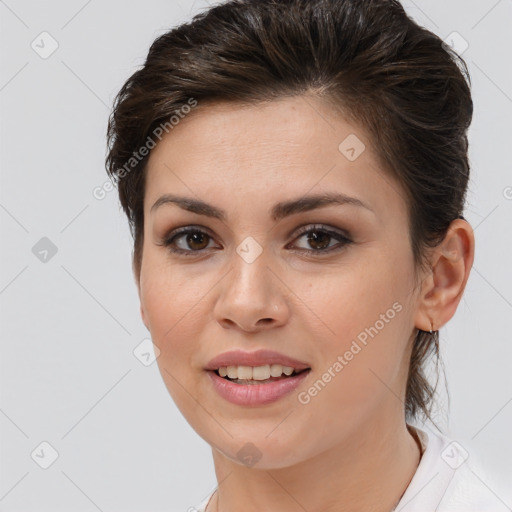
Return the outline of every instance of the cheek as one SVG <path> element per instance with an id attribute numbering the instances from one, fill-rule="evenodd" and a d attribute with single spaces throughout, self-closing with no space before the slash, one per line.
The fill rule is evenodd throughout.
<path id="1" fill-rule="evenodd" d="M 185 279 L 183 272 L 176 272 L 167 264 L 149 256 L 144 263 L 141 270 L 140 291 L 141 302 L 152 338 L 153 342 L 160 350 L 158 362 L 169 370 L 185 375 L 190 368 L 191 358 L 194 348 L 194 340 L 200 339 L 201 321 L 204 321 L 204 314 L 200 314 L 202 307 L 201 295 L 205 293 L 204 286 L 200 292 L 196 282 Z"/>
<path id="2" fill-rule="evenodd" d="M 381 247 L 376 255 L 368 254 L 364 258 L 355 257 L 346 263 L 321 274 L 309 276 L 307 282 L 301 285 L 299 278 L 294 285 L 294 291 L 304 305 L 301 320 L 309 317 L 317 328 L 317 334 L 328 340 L 332 340 L 335 345 L 349 341 L 360 333 L 374 325 L 388 310 L 393 324 L 398 323 L 397 305 L 393 310 L 393 304 L 398 303 L 405 309 L 405 301 L 410 293 L 411 280 L 406 262 L 397 262 L 394 254 L 384 255 Z M 386 330 L 391 331 L 386 323 Z"/>
<path id="3" fill-rule="evenodd" d="M 398 264 L 391 254 L 390 258 L 373 261 L 369 260 L 332 274 L 330 279 L 304 287 L 303 292 L 308 294 L 306 304 L 319 316 L 309 315 L 317 331 L 315 343 L 321 356 L 318 373 L 322 381 L 329 382 L 322 391 L 325 395 L 323 401 L 333 400 L 352 409 L 371 403 L 382 392 L 386 392 L 386 384 L 393 382 L 401 370 L 411 327 L 411 313 L 408 303 L 410 277 L 405 263 Z"/>
<path id="4" fill-rule="evenodd" d="M 141 298 L 153 342 L 159 351 L 157 363 L 161 375 L 167 389 L 174 402 L 185 418 L 193 418 L 195 401 L 191 399 L 191 393 L 195 395 L 197 380 L 203 376 L 194 359 L 197 355 L 197 340 L 201 340 L 202 324 L 205 320 L 204 314 L 200 314 L 202 302 L 197 290 L 191 289 L 191 285 L 166 269 L 161 268 L 157 271 L 145 272 L 144 277 L 141 281 Z"/>

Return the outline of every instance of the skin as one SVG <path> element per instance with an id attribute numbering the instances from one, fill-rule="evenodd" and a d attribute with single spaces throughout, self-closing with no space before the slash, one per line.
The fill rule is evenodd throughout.
<path id="1" fill-rule="evenodd" d="M 235 104 L 200 104 L 153 148 L 148 164 L 144 209 L 144 243 L 140 276 L 136 276 L 143 320 L 160 352 L 157 362 L 169 393 L 192 428 L 211 445 L 217 479 L 220 484 L 207 511 L 302 511 L 389 512 L 405 491 L 419 464 L 419 449 L 404 420 L 406 378 L 415 329 L 440 329 L 454 314 L 466 284 L 474 254 L 474 235 L 467 221 L 454 220 L 443 243 L 430 253 L 431 271 L 416 274 L 408 232 L 408 217 L 403 189 L 382 167 L 365 131 L 313 96 L 299 96 L 248 107 Z M 227 402 L 216 393 L 204 368 L 215 355 L 238 347 L 250 351 L 268 347 L 307 363 L 313 370 L 297 390 L 271 404 L 246 408 Z M 327 371 L 365 328 L 372 326 L 397 302 L 402 308 L 307 405 L 296 398 Z M 278 202 L 326 191 L 343 193 L 361 200 L 372 210 L 347 204 L 327 206 L 274 221 L 268 212 Z M 183 210 L 171 203 L 150 211 L 152 204 L 165 193 L 201 199 L 227 211 L 225 222 Z M 190 244 L 185 234 L 173 246 L 196 253 L 189 257 L 171 253 L 161 242 L 177 227 L 198 226 L 210 236 Z M 299 227 L 315 224 L 350 235 L 351 243 L 343 245 L 333 236 L 313 245 L 306 235 L 296 236 Z M 367 148 L 352 162 L 337 147 L 349 134 L 356 134 Z M 235 250 L 248 235 L 254 238 L 264 251 L 249 264 Z M 256 447 L 261 458 L 252 466 L 245 465 L 236 453 L 249 442 Z M 341 248 L 321 255 L 324 246 Z M 315 249 L 320 256 L 304 253 Z"/>

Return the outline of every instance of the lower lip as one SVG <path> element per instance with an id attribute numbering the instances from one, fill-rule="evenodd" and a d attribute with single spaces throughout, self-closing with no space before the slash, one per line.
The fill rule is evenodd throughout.
<path id="1" fill-rule="evenodd" d="M 237 384 L 219 376 L 215 371 L 209 371 L 207 372 L 211 379 L 214 387 L 221 397 L 234 404 L 252 406 L 273 403 L 291 392 L 299 386 L 311 371 L 310 369 L 304 371 L 299 374 L 268 383 L 251 385 Z"/>

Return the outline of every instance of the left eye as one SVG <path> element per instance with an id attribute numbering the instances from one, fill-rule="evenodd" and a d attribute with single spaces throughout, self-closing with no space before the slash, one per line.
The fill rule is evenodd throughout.
<path id="1" fill-rule="evenodd" d="M 341 233 L 329 229 L 321 225 L 301 229 L 295 238 L 295 241 L 300 239 L 306 237 L 306 242 L 314 249 L 299 248 L 299 252 L 320 256 L 327 253 L 341 249 L 352 242 L 348 237 Z M 208 248 L 209 241 L 213 240 L 209 234 L 201 229 L 187 227 L 173 233 L 159 244 L 167 247 L 170 252 L 187 256 L 193 256 L 201 253 Z M 333 246 L 331 243 L 333 239 L 339 242 Z M 192 250 L 185 249 L 183 246 L 191 248 Z M 182 247 L 178 247 L 181 241 Z"/>
<path id="2" fill-rule="evenodd" d="M 352 242 L 349 238 L 341 233 L 331 230 L 321 225 L 311 227 L 308 229 L 302 229 L 297 238 L 297 240 L 307 235 L 306 243 L 315 249 L 304 249 L 302 250 L 308 254 L 320 255 L 341 249 Z M 333 239 L 338 240 L 338 244 L 329 247 L 329 241 L 332 241 Z"/>

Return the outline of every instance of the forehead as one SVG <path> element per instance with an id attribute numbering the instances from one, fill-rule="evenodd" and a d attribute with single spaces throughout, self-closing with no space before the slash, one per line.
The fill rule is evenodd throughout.
<path id="1" fill-rule="evenodd" d="M 366 132 L 362 127 L 347 122 L 331 105 L 313 96 L 300 95 L 277 100 L 247 104 L 236 102 L 201 102 L 164 136 L 163 140 L 153 152 L 156 156 L 167 147 L 185 145 L 187 149 L 199 153 L 207 151 L 211 155 L 259 161 L 270 152 L 279 153 L 286 150 L 288 159 L 294 155 L 299 162 L 305 152 L 316 155 L 328 148 L 336 155 L 338 151 L 338 143 L 350 134 L 357 135 L 361 141 L 369 142 Z M 366 144 L 367 148 L 372 151 L 371 144 Z"/>
<path id="2" fill-rule="evenodd" d="M 167 133 L 152 151 L 148 162 L 147 173 L 145 212 L 149 209 L 160 193 L 177 191 L 214 200 L 216 194 L 220 203 L 235 193 L 239 195 L 248 194 L 262 198 L 282 194 L 297 196 L 313 188 L 318 191 L 336 190 L 343 193 L 368 197 L 369 202 L 388 203 L 397 195 L 404 196 L 397 183 L 383 172 L 366 131 L 360 126 L 348 121 L 329 104 L 313 97 L 298 96 L 285 99 L 251 105 L 235 103 L 201 103 Z"/>

